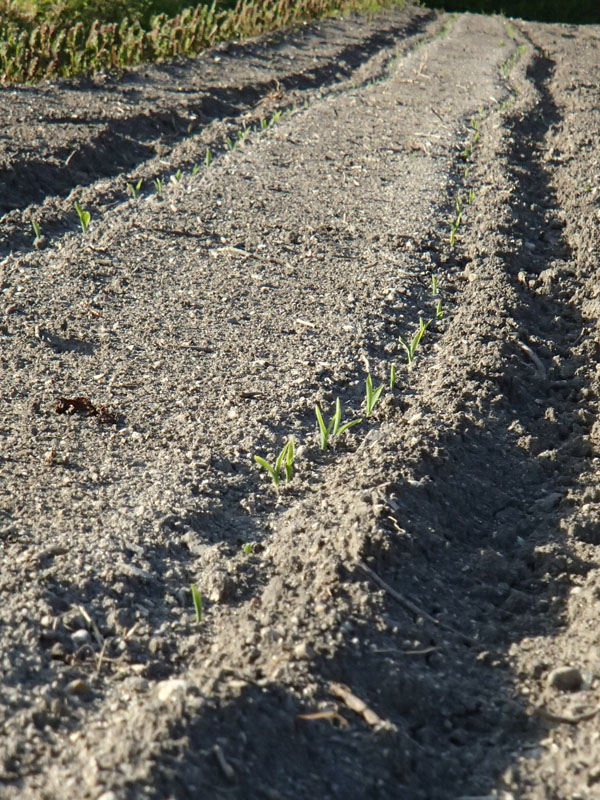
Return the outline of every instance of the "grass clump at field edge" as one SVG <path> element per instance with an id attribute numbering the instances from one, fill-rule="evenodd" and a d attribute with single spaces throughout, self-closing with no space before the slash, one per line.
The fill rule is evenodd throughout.
<path id="1" fill-rule="evenodd" d="M 181 8 L 186 0 L 109 0 L 105 3 L 94 4 L 88 0 L 0 0 L 0 83 L 36 82 L 44 79 L 125 68 L 145 62 L 160 61 L 179 56 L 193 55 L 221 41 L 246 38 L 303 21 L 351 11 L 365 11 L 392 5 L 403 6 L 406 0 L 240 0 L 231 8 L 215 2 Z"/>

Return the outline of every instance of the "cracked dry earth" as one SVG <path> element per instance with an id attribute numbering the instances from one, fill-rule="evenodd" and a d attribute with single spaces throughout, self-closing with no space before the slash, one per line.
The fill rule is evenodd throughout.
<path id="1" fill-rule="evenodd" d="M 1 444 L 0 463 L 0 796 L 9 800 L 175 798 L 600 798 L 600 570 L 599 400 L 600 28 L 534 24 L 473 15 L 447 16 L 409 7 L 368 17 L 331 20 L 242 45 L 222 46 L 194 60 L 61 84 L 2 88 L 0 271 Z M 297 445 L 293 479 L 276 490 L 252 456 L 274 458 L 290 435 Z M 321 452 L 314 420 L 317 402 L 328 420 L 339 396 L 347 419 L 364 418 Z M 409 367 L 400 341 L 412 338 L 421 317 L 432 320 Z M 371 416 L 365 414 L 364 385 L 367 374 L 386 386 Z M 75 199 L 92 214 L 87 234 L 78 230 Z M 192 605 L 191 584 L 203 595 L 200 622 Z M 128 198 L 125 186 L 142 178 L 140 197 Z M 40 224 L 41 239 L 32 247 L 31 220 Z"/>

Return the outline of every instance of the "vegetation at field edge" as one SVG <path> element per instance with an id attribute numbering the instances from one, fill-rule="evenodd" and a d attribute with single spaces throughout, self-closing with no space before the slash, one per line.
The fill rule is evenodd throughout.
<path id="1" fill-rule="evenodd" d="M 215 2 L 182 8 L 171 16 L 167 12 L 151 13 L 156 7 L 177 10 L 182 4 L 181 0 L 112 0 L 104 4 L 93 4 L 86 0 L 49 0 L 43 3 L 32 0 L 0 0 L 0 82 L 37 82 L 44 79 L 121 69 L 143 63 L 196 54 L 220 41 L 244 39 L 267 31 L 312 19 L 357 11 L 372 11 L 387 6 L 404 6 L 407 0 L 239 0 L 233 8 Z M 118 21 L 108 21 L 116 14 Z M 99 18 L 99 5 L 103 9 Z"/>

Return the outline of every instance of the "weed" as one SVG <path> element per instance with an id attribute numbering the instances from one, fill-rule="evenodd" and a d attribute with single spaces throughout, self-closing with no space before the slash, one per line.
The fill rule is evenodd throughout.
<path id="1" fill-rule="evenodd" d="M 378 401 L 384 387 L 382 383 L 376 390 L 373 389 L 373 385 L 371 375 L 368 373 L 366 381 L 366 416 L 369 417 Z"/>
<path id="2" fill-rule="evenodd" d="M 341 401 L 337 397 L 335 409 L 335 412 L 328 425 L 325 425 L 321 411 L 318 405 L 315 406 L 315 412 L 319 428 L 320 436 L 320 450 L 325 451 L 328 449 L 330 436 L 336 436 L 340 435 L 349 428 L 362 422 L 362 418 L 342 423 L 342 412 Z"/>
<path id="3" fill-rule="evenodd" d="M 161 196 L 164 188 L 164 180 L 161 178 L 156 178 L 153 182 L 157 195 Z"/>
<path id="4" fill-rule="evenodd" d="M 273 467 L 261 456 L 255 455 L 254 458 L 257 463 L 268 471 L 271 476 L 274 486 L 278 486 L 280 482 L 281 470 L 282 466 L 285 468 L 286 484 L 290 482 L 293 471 L 293 464 L 295 452 L 294 443 L 294 438 L 290 436 L 277 458 Z"/>
<path id="5" fill-rule="evenodd" d="M 193 601 L 196 615 L 196 622 L 202 622 L 203 604 L 202 595 L 194 584 L 191 584 L 191 588 L 192 596 Z"/>
<path id="6" fill-rule="evenodd" d="M 131 183 L 127 183 L 127 191 L 134 200 L 138 198 L 141 188 L 143 180 L 141 177 L 136 184 Z"/>
<path id="7" fill-rule="evenodd" d="M 41 231 L 40 226 L 38 222 L 32 219 L 31 223 L 34 233 L 34 243 L 38 242 L 40 240 L 41 236 Z"/>
<path id="8" fill-rule="evenodd" d="M 409 342 L 407 342 L 400 336 L 400 342 L 405 350 L 409 365 L 413 362 L 417 349 L 427 329 L 431 323 L 431 319 L 428 323 L 424 323 L 422 317 L 419 318 L 419 327 L 417 331 Z"/>
<path id="9" fill-rule="evenodd" d="M 209 167 L 212 161 L 212 156 L 210 148 L 207 145 L 206 149 L 204 161 L 206 167 Z"/>
<path id="10" fill-rule="evenodd" d="M 82 209 L 78 202 L 74 202 L 74 207 L 78 215 L 83 234 L 86 234 L 90 221 L 91 217 L 90 213 L 86 210 Z"/>

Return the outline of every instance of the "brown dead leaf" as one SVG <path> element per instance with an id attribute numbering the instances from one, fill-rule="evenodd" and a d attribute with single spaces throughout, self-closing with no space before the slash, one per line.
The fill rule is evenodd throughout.
<path id="1" fill-rule="evenodd" d="M 100 422 L 105 424 L 116 423 L 116 417 L 111 413 L 106 405 L 95 405 L 88 397 L 82 396 L 78 396 L 71 398 L 60 397 L 56 402 L 55 411 L 58 414 L 66 414 L 68 415 L 79 414 L 86 417 L 93 416 L 97 417 Z"/>

